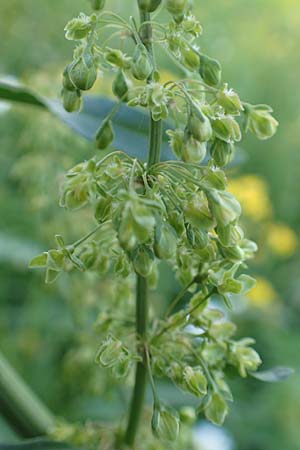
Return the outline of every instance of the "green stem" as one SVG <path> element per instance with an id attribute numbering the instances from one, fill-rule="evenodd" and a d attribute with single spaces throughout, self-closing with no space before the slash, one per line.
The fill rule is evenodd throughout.
<path id="1" fill-rule="evenodd" d="M 136 307 L 136 331 L 138 336 L 141 341 L 139 345 L 139 353 L 142 353 L 143 361 L 137 363 L 135 378 L 135 384 L 131 402 L 129 418 L 125 438 L 125 442 L 129 447 L 133 446 L 140 420 L 144 401 L 147 377 L 146 360 L 145 350 L 143 342 L 145 339 L 147 328 L 147 279 L 137 275 Z"/>
<path id="2" fill-rule="evenodd" d="M 141 418 L 144 401 L 147 382 L 147 357 L 145 344 L 147 331 L 147 313 L 148 309 L 147 300 L 148 294 L 147 279 L 137 275 L 136 308 L 136 327 L 137 335 L 140 341 L 138 350 L 144 360 L 137 363 L 134 388 L 132 396 L 128 423 L 125 436 L 125 444 L 131 447 L 133 447 Z M 160 159 L 162 138 L 162 121 L 154 122 L 151 116 L 150 123 L 150 132 L 148 166 L 158 163 Z M 147 23 L 143 29 L 141 36 L 143 42 L 147 49 L 155 67 L 155 62 L 152 43 L 152 28 L 150 23 Z M 149 22 L 150 14 L 140 11 L 140 15 L 141 23 L 145 22 Z M 151 82 L 152 75 L 148 81 Z"/>

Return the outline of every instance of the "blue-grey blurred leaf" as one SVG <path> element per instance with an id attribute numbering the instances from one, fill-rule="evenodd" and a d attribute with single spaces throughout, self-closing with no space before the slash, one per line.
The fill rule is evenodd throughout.
<path id="1" fill-rule="evenodd" d="M 19 443 L 14 443 L 10 444 L 0 443 L 0 450 L 76 450 L 75 447 L 70 446 L 69 444 L 56 442 L 40 439 L 33 439 L 31 440 L 26 440 Z"/>
<path id="2" fill-rule="evenodd" d="M 5 233 L 0 232 L 0 262 L 7 263 L 11 264 L 21 269 L 28 270 L 28 263 L 34 256 L 43 250 L 34 242 L 17 236 L 9 235 Z"/>
<path id="3" fill-rule="evenodd" d="M 100 124 L 114 106 L 115 102 L 102 96 L 85 96 L 81 112 L 77 113 L 69 113 L 64 110 L 60 100 L 51 100 L 34 93 L 34 92 L 23 85 L 0 80 L 0 99 L 29 104 L 47 109 L 73 130 L 87 139 L 93 141 L 97 130 Z M 116 137 L 113 146 L 126 152 L 131 156 L 146 160 L 148 152 L 148 132 L 149 128 L 148 117 L 144 112 L 136 108 L 131 108 L 123 104 L 120 108 L 113 121 L 116 133 Z M 167 143 L 167 138 L 164 133 L 164 139 L 162 155 L 162 160 L 175 159 Z"/>
<path id="4" fill-rule="evenodd" d="M 295 373 L 293 368 L 279 366 L 265 371 L 253 372 L 249 372 L 250 375 L 255 378 L 261 381 L 268 382 L 277 382 L 285 380 Z"/>

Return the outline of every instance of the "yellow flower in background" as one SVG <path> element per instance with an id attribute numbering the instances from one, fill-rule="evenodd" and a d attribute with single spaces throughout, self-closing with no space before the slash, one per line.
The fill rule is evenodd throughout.
<path id="1" fill-rule="evenodd" d="M 256 277 L 256 284 L 247 295 L 252 305 L 258 307 L 263 308 L 267 307 L 275 301 L 278 296 L 275 290 L 269 281 L 264 278 L 260 277 Z"/>
<path id="2" fill-rule="evenodd" d="M 298 245 L 296 233 L 288 226 L 284 224 L 270 224 L 267 230 L 267 242 L 271 250 L 276 254 L 283 257 L 289 257 L 293 255 L 297 249 L 297 245 Z"/>
<path id="3" fill-rule="evenodd" d="M 242 206 L 244 214 L 248 216 L 256 222 L 269 218 L 272 214 L 272 206 L 268 194 L 267 184 L 263 179 L 255 175 L 246 175 L 234 179 L 229 182 L 229 191 L 238 199 Z"/>

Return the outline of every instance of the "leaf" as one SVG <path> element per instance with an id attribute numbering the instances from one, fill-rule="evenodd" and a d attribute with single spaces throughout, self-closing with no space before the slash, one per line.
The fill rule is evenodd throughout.
<path id="1" fill-rule="evenodd" d="M 294 374 L 294 369 L 289 367 L 278 366 L 271 369 L 265 371 L 253 372 L 249 372 L 250 375 L 255 378 L 261 381 L 268 382 L 278 382 L 283 381 L 290 377 L 290 376 Z"/>
<path id="2" fill-rule="evenodd" d="M 43 253 L 36 256 L 32 259 L 29 265 L 29 268 L 39 268 L 46 267 L 47 263 L 48 254 L 47 252 L 43 252 Z"/>
<path id="3" fill-rule="evenodd" d="M 21 431 L 26 436 L 34 437 L 42 435 L 52 428 L 55 422 L 55 418 L 48 409 L 11 366 L 4 356 L 0 352 L 0 398 L 1 412 L 7 419 L 9 425 L 16 429 Z M 0 445 L 0 450 L 4 450 L 6 448 Z"/>
<path id="4" fill-rule="evenodd" d="M 71 447 L 69 444 L 65 443 L 55 442 L 47 440 L 41 439 L 32 439 L 30 440 L 26 440 L 21 442 L 15 443 L 10 444 L 0 443 L 0 450 L 76 450 L 75 447 Z"/>
<path id="5" fill-rule="evenodd" d="M 65 111 L 60 100 L 52 100 L 41 96 L 19 83 L 0 80 L 0 99 L 28 104 L 40 107 L 46 109 L 57 117 L 64 123 L 77 133 L 89 140 L 94 141 L 96 132 L 101 123 L 117 102 L 102 96 L 92 96 L 88 95 L 84 97 L 82 112 L 76 113 L 69 113 Z M 131 156 L 146 160 L 147 159 L 148 149 L 148 138 L 149 124 L 148 115 L 136 108 L 131 108 L 122 104 L 113 121 L 114 128 L 116 135 L 113 146 L 119 149 L 123 150 Z M 165 132 L 162 153 L 162 160 L 175 159 L 168 145 Z"/>
<path id="6" fill-rule="evenodd" d="M 19 84 L 14 81 L 6 81 L 0 80 L 0 97 L 2 100 L 6 100 L 19 102 L 47 108 L 43 99 L 43 98 L 36 94 L 28 88 L 26 88 L 20 84 Z"/>

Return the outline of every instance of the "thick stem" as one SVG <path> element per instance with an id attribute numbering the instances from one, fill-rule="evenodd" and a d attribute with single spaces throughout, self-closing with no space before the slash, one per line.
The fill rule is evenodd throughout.
<path id="1" fill-rule="evenodd" d="M 143 361 L 137 363 L 135 378 L 135 384 L 131 402 L 129 418 L 125 438 L 125 443 L 129 446 L 133 445 L 138 428 L 142 411 L 144 401 L 146 385 L 147 371 L 145 363 L 145 358 L 143 341 L 145 337 L 147 329 L 147 279 L 137 275 L 136 302 L 136 332 L 141 342 L 139 344 L 139 352 L 142 355 Z"/>
<path id="2" fill-rule="evenodd" d="M 125 444 L 132 448 L 138 429 L 142 413 L 145 395 L 147 380 L 147 355 L 145 349 L 145 344 L 147 329 L 148 294 L 147 279 L 137 275 L 136 304 L 136 329 L 139 340 L 139 346 L 138 350 L 143 360 L 137 363 L 135 378 L 135 383 L 130 408 L 129 418 L 125 438 Z M 148 163 L 148 167 L 160 161 L 162 137 L 162 121 L 154 121 L 151 116 L 150 121 L 149 152 Z M 155 67 L 155 61 L 152 43 L 152 28 L 149 22 L 150 18 L 150 14 L 140 11 L 140 15 L 141 23 L 147 22 L 141 33 L 141 37 L 147 49 Z M 151 82 L 151 76 L 148 82 Z"/>

